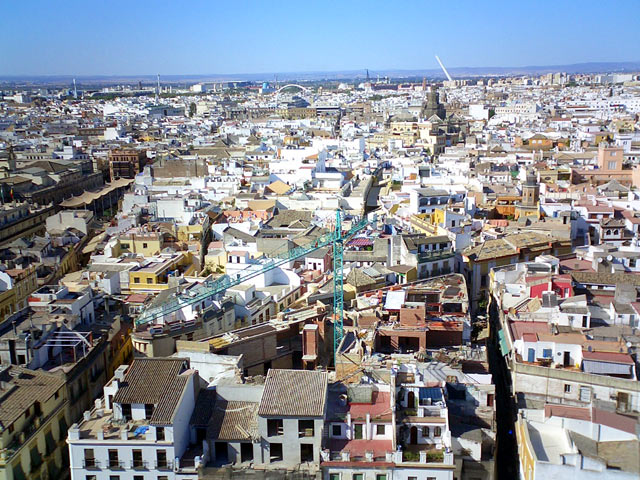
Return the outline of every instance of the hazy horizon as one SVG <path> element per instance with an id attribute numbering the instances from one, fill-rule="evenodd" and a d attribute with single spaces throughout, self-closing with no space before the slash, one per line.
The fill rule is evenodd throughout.
<path id="1" fill-rule="evenodd" d="M 601 2 L 587 1 L 577 3 L 542 0 L 534 5 L 488 1 L 479 6 L 476 2 L 462 1 L 457 3 L 409 1 L 392 5 L 384 1 L 320 2 L 308 3 L 285 1 L 274 4 L 251 0 L 226 4 L 198 1 L 178 6 L 172 3 L 114 1 L 107 4 L 95 4 L 71 0 L 62 6 L 43 0 L 26 3 L 10 3 L 4 6 L 0 29 L 2 48 L 1 76 L 115 76 L 174 75 L 252 75 L 361 71 L 425 71 L 439 69 L 434 55 L 438 54 L 449 69 L 515 68 L 609 62 L 621 63 L 636 62 L 637 32 L 640 26 L 640 2 L 627 0 L 616 2 L 615 9 Z"/>

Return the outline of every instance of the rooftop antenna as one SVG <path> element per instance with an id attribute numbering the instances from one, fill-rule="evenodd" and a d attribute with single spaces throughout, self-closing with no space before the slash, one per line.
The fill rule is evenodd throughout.
<path id="1" fill-rule="evenodd" d="M 449 81 L 453 81 L 452 77 L 449 74 L 442 62 L 438 56 L 439 55 L 435 55 L 435 57 L 444 73 Z"/>
<path id="2" fill-rule="evenodd" d="M 161 75 L 157 74 L 157 87 L 156 89 L 155 102 L 157 106 L 159 104 L 160 86 L 160 76 Z"/>
<path id="3" fill-rule="evenodd" d="M 78 98 L 77 93 L 76 80 L 74 77 L 73 81 L 74 93 L 73 91 L 74 99 L 76 99 Z"/>

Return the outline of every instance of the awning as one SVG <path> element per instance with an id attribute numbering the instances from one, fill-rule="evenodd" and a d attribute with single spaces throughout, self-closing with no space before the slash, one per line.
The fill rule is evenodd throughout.
<path id="1" fill-rule="evenodd" d="M 442 392 L 440 388 L 434 387 L 421 387 L 419 390 L 419 399 L 422 401 L 427 399 L 431 399 L 435 402 L 442 400 Z"/>
<path id="2" fill-rule="evenodd" d="M 501 328 L 498 332 L 498 338 L 499 342 L 500 350 L 503 356 L 505 356 L 509 354 L 510 350 L 508 346 L 504 332 Z"/>
<path id="3" fill-rule="evenodd" d="M 633 365 L 609 362 L 603 362 L 588 360 L 583 360 L 583 371 L 587 373 L 606 375 L 629 375 L 632 373 L 631 369 Z"/>

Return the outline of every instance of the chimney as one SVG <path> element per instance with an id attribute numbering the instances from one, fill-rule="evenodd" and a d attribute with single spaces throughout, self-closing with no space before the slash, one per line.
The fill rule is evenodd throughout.
<path id="1" fill-rule="evenodd" d="M 123 382 L 128 365 L 122 365 L 118 367 L 114 373 L 114 377 L 120 382 Z"/>

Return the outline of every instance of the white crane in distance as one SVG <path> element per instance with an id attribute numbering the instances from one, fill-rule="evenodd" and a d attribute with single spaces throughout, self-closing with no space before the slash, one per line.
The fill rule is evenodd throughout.
<path id="1" fill-rule="evenodd" d="M 449 81 L 450 81 L 454 80 L 452 78 L 446 69 L 444 65 L 438 56 L 439 55 L 435 55 L 435 57 L 441 68 Z"/>

